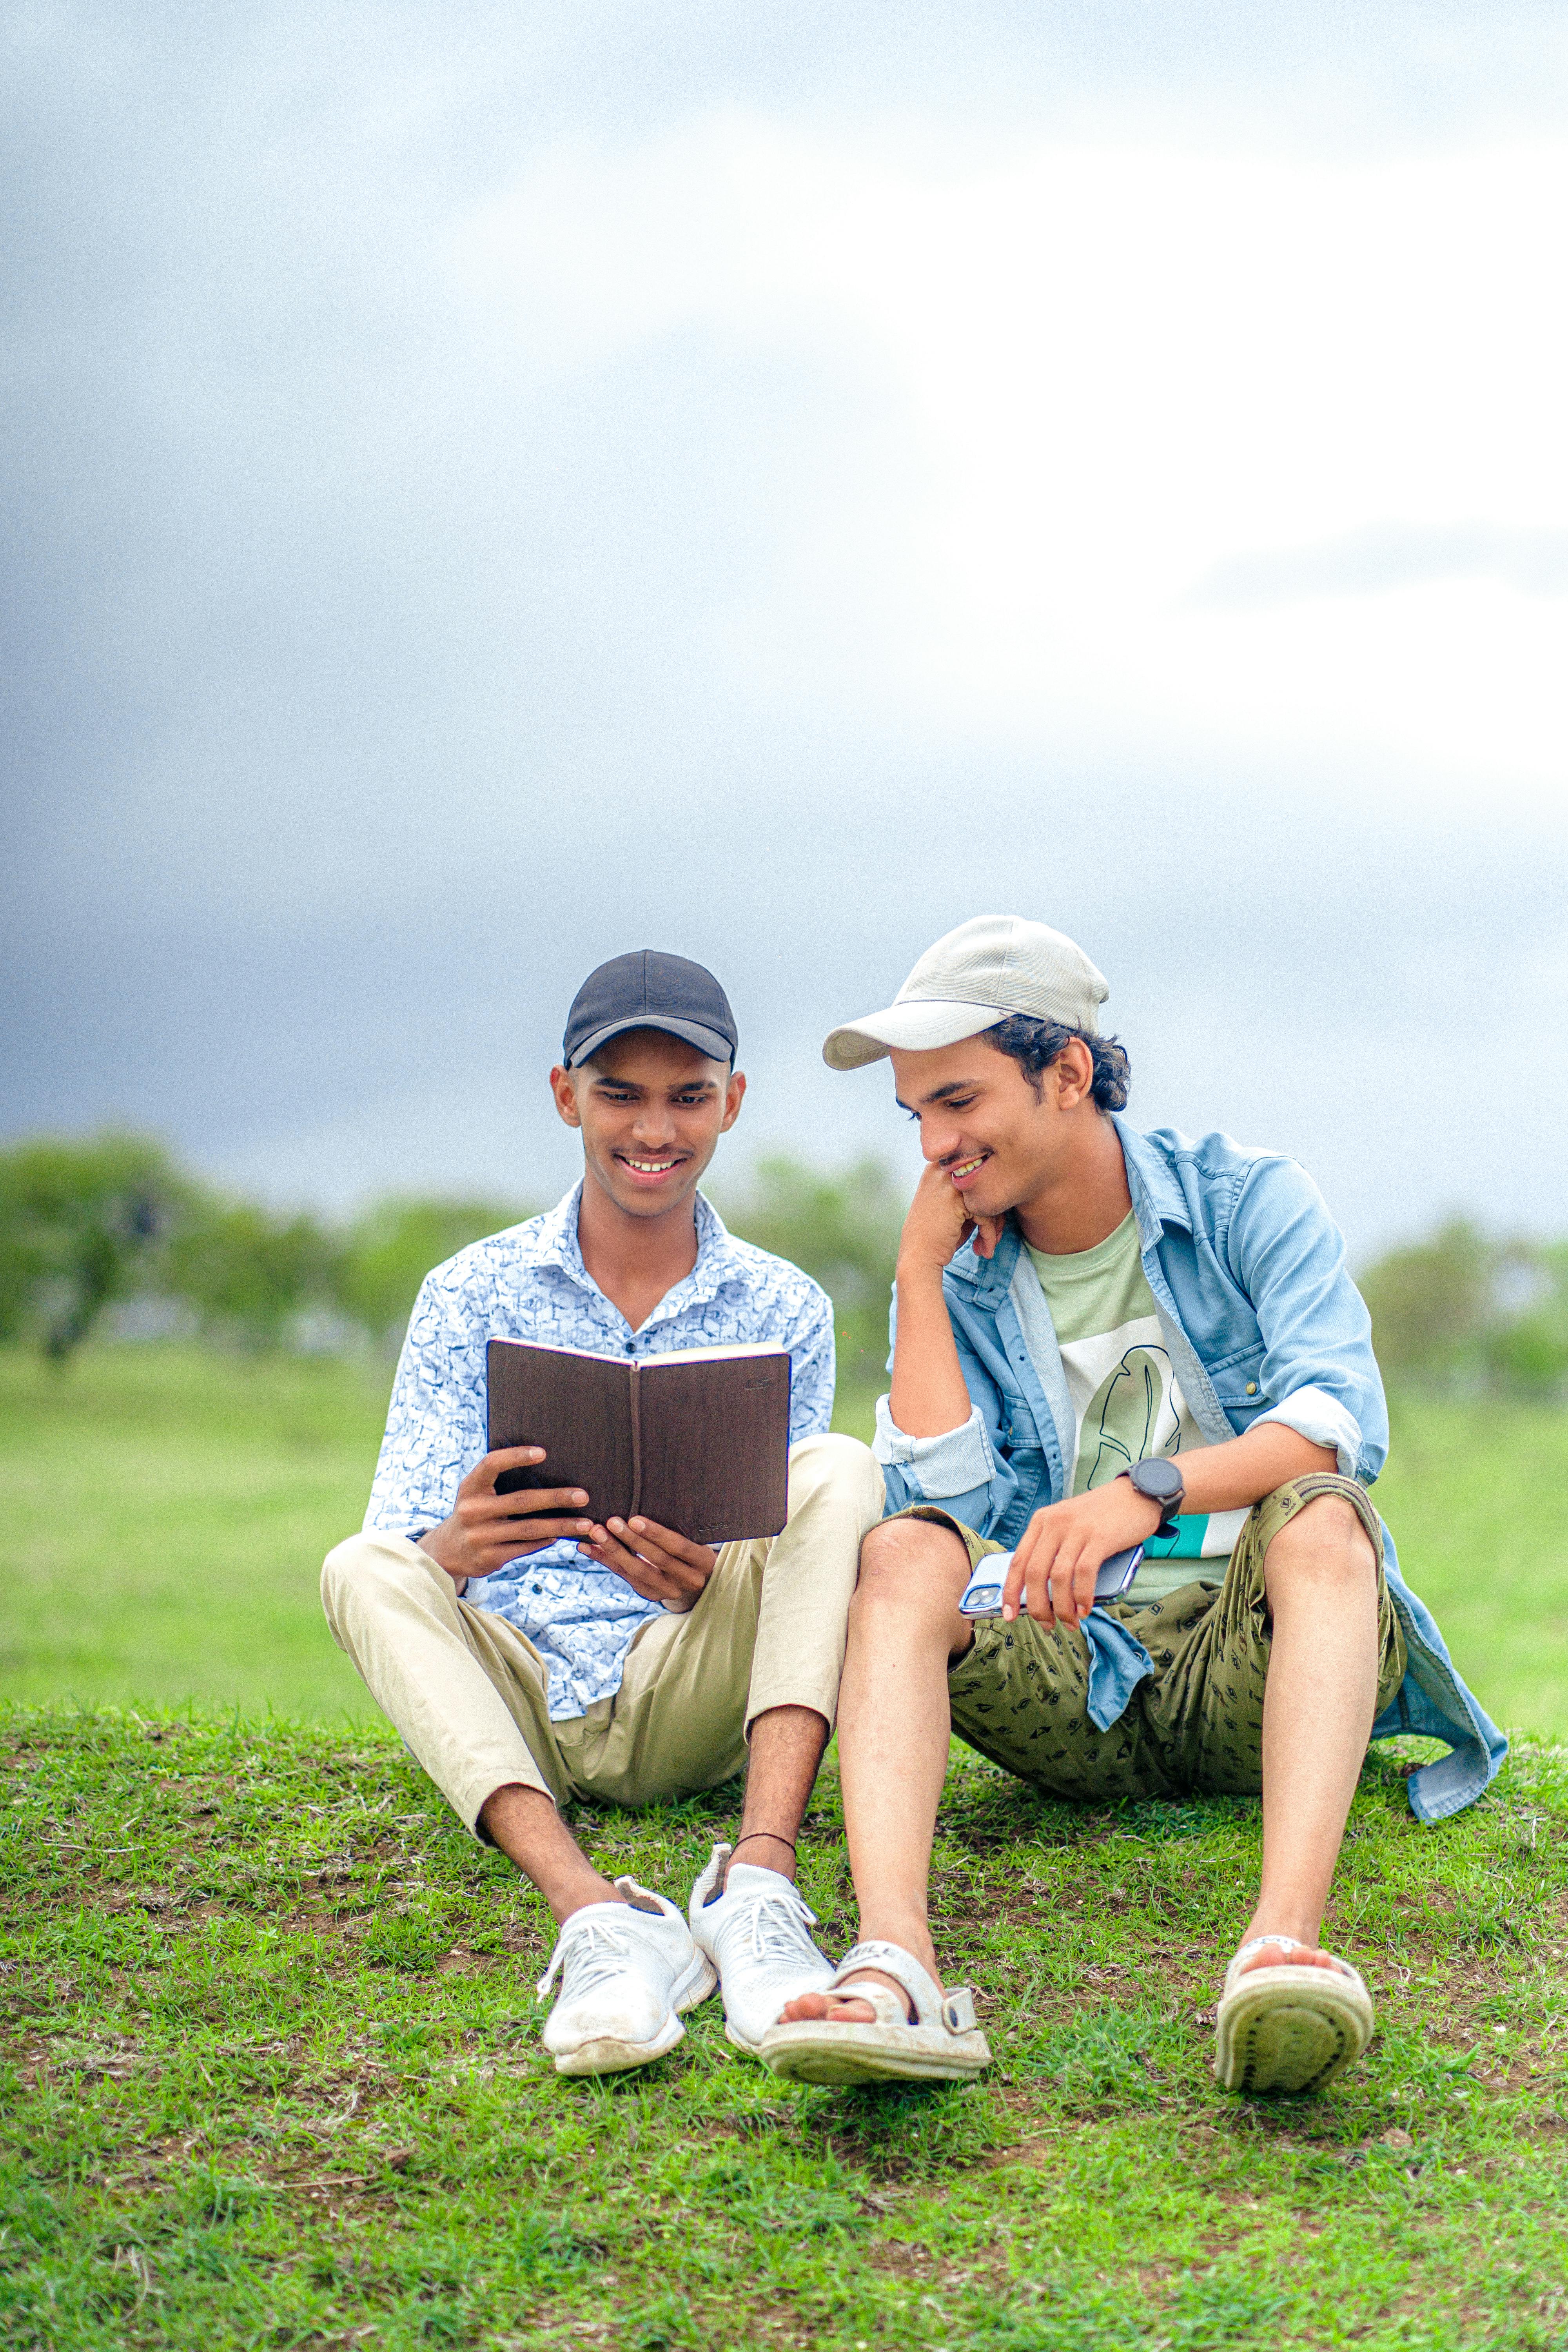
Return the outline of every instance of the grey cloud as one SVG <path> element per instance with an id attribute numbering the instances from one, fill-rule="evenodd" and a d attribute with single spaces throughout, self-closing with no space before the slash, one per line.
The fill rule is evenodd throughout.
<path id="1" fill-rule="evenodd" d="M 1541 1033 L 1528 1107 L 1447 1132 L 1448 1038 L 1433 1025 L 1424 957 L 1444 926 L 1502 975 L 1557 934 L 1563 842 L 1433 818 L 1415 842 L 1367 816 L 1340 835 L 1321 779 L 1280 761 L 1251 773 L 1206 764 L 1201 748 L 1049 741 L 1028 761 L 985 739 L 930 742 L 859 662 L 853 565 L 795 537 L 841 478 L 863 528 L 895 539 L 910 487 L 897 421 L 831 352 L 763 362 L 680 331 L 542 391 L 497 373 L 485 335 L 450 293 L 441 259 L 448 226 L 557 138 L 615 142 L 716 104 L 919 128 L 933 142 L 979 121 L 1047 130 L 1230 109 L 1253 137 L 1410 139 L 1542 110 L 1562 94 L 1560 12 L 1521 5 L 604 5 L 195 8 L 148 4 L 17 9 L 0 30 L 13 134 L 0 143 L 6 570 L 0 1131 L 144 1124 L 230 1181 L 337 1203 L 405 1183 L 548 1192 L 570 1163 L 539 1090 L 575 979 L 629 943 L 675 946 L 719 968 L 737 1005 L 753 1089 L 736 1149 L 909 1151 L 880 1074 L 834 1077 L 816 1055 L 826 1027 L 884 996 L 934 934 L 985 906 L 1038 910 L 1081 936 L 1113 980 L 1112 1011 L 1136 1052 L 1140 1114 L 1228 1126 L 1301 1150 L 1357 1232 L 1410 1224 L 1456 1191 L 1532 1223 L 1567 1150 L 1556 1001 L 1519 1007 Z M 776 614 L 763 684 L 733 655 L 736 614 Z"/>
<path id="2" fill-rule="evenodd" d="M 1216 563 L 1183 600 L 1194 606 L 1225 609 L 1261 608 L 1312 599 L 1384 593 L 1449 580 L 1492 579 L 1531 597 L 1568 596 L 1568 530 L 1511 528 L 1478 522 L 1430 525 L 1389 522 L 1371 525 L 1312 545 L 1237 553 Z"/>

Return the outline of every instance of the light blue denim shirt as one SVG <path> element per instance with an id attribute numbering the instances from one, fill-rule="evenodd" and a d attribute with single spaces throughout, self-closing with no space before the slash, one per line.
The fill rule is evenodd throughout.
<path id="1" fill-rule="evenodd" d="M 639 1357 L 700 1346 L 773 1344 L 791 1353 L 791 1443 L 828 1430 L 834 1401 L 835 1359 L 831 1303 L 819 1286 L 794 1265 L 731 1235 L 710 1203 L 697 1197 L 698 1258 L 690 1275 L 669 1290 L 636 1333 L 586 1271 L 578 1241 L 579 1183 L 552 1212 L 470 1245 L 426 1276 L 418 1295 L 399 1363 L 364 1527 L 416 1538 L 450 1515 L 459 1483 L 487 1452 L 487 1340 L 495 1337 Z M 563 1540 L 468 1585 L 466 1601 L 513 1622 L 546 1661 L 552 1719 L 574 1718 L 619 1689 L 627 1653 L 640 1626 L 662 1609 Z"/>
<path id="2" fill-rule="evenodd" d="M 1145 1271 L 1182 1394 L 1207 1442 L 1218 1444 L 1268 1420 L 1283 1423 L 1336 1454 L 1340 1472 L 1370 1486 L 1386 1459 L 1389 1422 L 1366 1308 L 1347 1271 L 1343 1241 L 1310 1177 L 1289 1157 L 1245 1148 L 1220 1132 L 1192 1139 L 1171 1129 L 1142 1134 L 1117 1118 Z M 879 1405 L 875 1451 L 884 1468 L 889 1513 L 925 1501 L 1011 1549 L 1036 1510 L 1067 1496 L 1075 1454 L 1073 1412 L 1048 1307 L 1016 1226 L 1009 1225 L 990 1261 L 961 1248 L 944 1275 L 944 1291 L 973 1410 L 966 1424 L 933 1438 L 910 1438 L 895 1426 L 885 1397 Z M 1422 1767 L 1406 1782 L 1412 1810 L 1424 1822 L 1444 1818 L 1475 1801 L 1500 1769 L 1508 1743 L 1458 1677 L 1433 1617 L 1400 1576 L 1394 1541 L 1384 1528 L 1386 1580 L 1407 1646 L 1407 1673 L 1399 1693 L 1373 1727 L 1373 1738 L 1409 1731 L 1446 1740 L 1451 1753 Z M 1119 1619 L 1097 1607 L 1084 1623 L 1090 1652 L 1089 1714 L 1102 1730 L 1118 1718 L 1153 1663 Z"/>

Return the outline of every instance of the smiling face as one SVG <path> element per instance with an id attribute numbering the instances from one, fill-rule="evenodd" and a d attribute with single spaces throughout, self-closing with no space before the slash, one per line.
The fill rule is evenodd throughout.
<path id="1" fill-rule="evenodd" d="M 593 1060 L 569 1071 L 558 1067 L 552 1072 L 551 1084 L 561 1117 L 582 1132 L 587 1177 L 625 1213 L 642 1219 L 662 1216 L 689 1202 L 722 1134 L 734 1124 L 745 1089 L 745 1078 L 674 1035 L 648 1028 L 626 1032 L 610 1041 Z"/>
<path id="2" fill-rule="evenodd" d="M 1078 1153 L 1084 1125 L 1100 1119 L 1091 1094 L 1093 1065 L 1087 1046 L 1074 1039 L 1041 1076 L 1038 1094 L 1016 1060 L 977 1036 L 951 1046 L 922 1052 L 894 1050 L 891 1055 L 898 1100 L 920 1122 L 922 1156 L 948 1174 L 971 1218 L 997 1217 L 1025 1206 L 1063 1178 Z"/>

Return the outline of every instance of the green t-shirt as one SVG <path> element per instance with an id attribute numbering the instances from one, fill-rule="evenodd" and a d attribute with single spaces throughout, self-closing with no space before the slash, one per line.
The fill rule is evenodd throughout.
<path id="1" fill-rule="evenodd" d="M 1135 1216 L 1131 1212 L 1113 1233 L 1090 1250 L 1058 1256 L 1028 1249 L 1051 1315 L 1077 1424 L 1073 1494 L 1100 1487 L 1141 1459 L 1187 1452 L 1206 1443 L 1192 1417 L 1174 1375 L 1143 1266 Z M 1183 1515 L 1174 1537 L 1151 1539 L 1129 1599 L 1152 1600 L 1196 1580 L 1217 1582 L 1247 1513 Z"/>

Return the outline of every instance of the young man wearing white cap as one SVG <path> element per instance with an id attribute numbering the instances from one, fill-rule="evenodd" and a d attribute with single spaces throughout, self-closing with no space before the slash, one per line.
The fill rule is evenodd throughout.
<path id="1" fill-rule="evenodd" d="M 602 2074 L 648 2063 L 682 2038 L 680 2016 L 721 1982 L 730 2039 L 751 2053 L 787 1994 L 831 1980 L 795 1884 L 795 1840 L 831 1727 L 860 1540 L 883 1509 L 882 1480 L 868 1448 L 828 1429 L 835 1385 L 831 1302 L 798 1267 L 731 1237 L 697 1187 L 743 1096 L 733 1014 L 716 978 L 687 959 L 642 950 L 603 964 L 577 992 L 551 1085 L 558 1113 L 584 1143 L 584 1175 L 554 1211 L 468 1248 L 426 1277 L 411 1318 L 363 1530 L 328 1556 L 321 1586 L 330 1625 L 384 1712 L 468 1828 L 500 1849 L 545 1896 L 561 1931 L 540 1995 L 561 1984 L 543 2037 L 560 2073 Z M 542 1458 L 538 1448 L 486 1451 L 486 1346 L 497 1337 L 640 1359 L 693 1347 L 763 1343 L 789 1351 L 792 1370 L 787 1527 L 774 1538 L 708 1549 L 643 1518 L 599 1520 L 582 1489 L 496 1493 L 498 1475 Z M 609 1882 L 580 1849 L 557 1810 L 569 1798 L 596 1795 L 630 1807 L 721 1782 L 747 1766 L 742 1838 L 715 1848 L 686 1912 L 626 1877 Z"/>
<path id="2" fill-rule="evenodd" d="M 1023 918 L 984 917 L 959 927 L 922 957 L 892 1006 L 833 1032 L 825 1058 L 845 1070 L 890 1055 L 898 1101 L 920 1120 L 926 1165 L 899 1249 L 891 1393 L 879 1405 L 877 1444 L 891 1514 L 865 1540 L 840 1698 L 838 1750 L 862 1934 L 829 1988 L 787 2003 L 762 2053 L 778 2072 L 818 2081 L 973 2074 L 989 2059 L 966 1991 L 942 1992 L 925 1907 L 931 1842 L 952 1731 L 1052 1795 L 1097 1801 L 1204 1790 L 1263 1794 L 1262 1884 L 1226 1975 L 1217 2016 L 1216 2072 L 1227 2088 L 1258 2092 L 1319 2088 L 1366 2047 L 1373 2004 L 1356 1969 L 1319 1947 L 1322 1914 L 1368 1738 L 1411 1730 L 1445 1738 L 1451 1751 L 1408 1779 L 1412 1810 L 1430 1822 L 1472 1801 L 1496 1771 L 1507 1744 L 1456 1676 L 1433 1620 L 1399 1577 L 1394 1548 L 1365 1493 L 1385 1459 L 1388 1422 L 1366 1314 L 1323 1201 L 1297 1163 L 1215 1134 L 1141 1133 L 1123 1119 L 1129 1057 L 1098 1025 L 1107 983 L 1070 940 Z M 977 1623 L 958 1604 L 980 1561 L 1008 1553 L 999 1614 Z M 1095 1600 L 1101 1564 L 1141 1545 L 1144 1559 L 1123 1599 Z"/>

